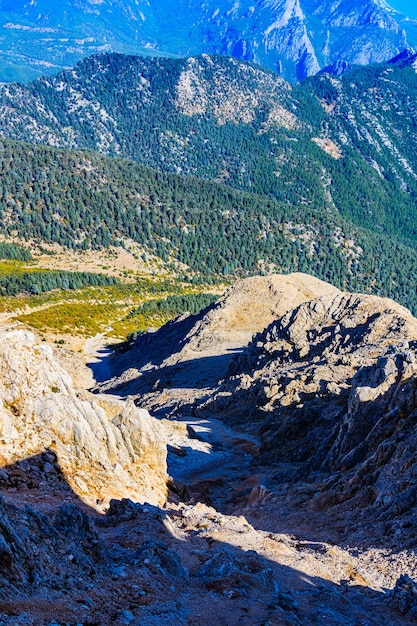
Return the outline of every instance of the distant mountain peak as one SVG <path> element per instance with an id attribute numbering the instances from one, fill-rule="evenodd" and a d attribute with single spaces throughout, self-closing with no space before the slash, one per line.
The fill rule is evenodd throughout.
<path id="1" fill-rule="evenodd" d="M 79 60 L 101 50 L 114 51 L 126 54 L 161 56 L 195 56 L 203 53 L 223 55 L 257 63 L 278 73 L 291 82 L 298 81 L 342 60 L 355 64 L 383 62 L 398 55 L 408 44 L 404 29 L 409 24 L 383 0 L 259 0 L 255 3 L 245 0 L 232 4 L 223 0 L 176 0 L 160 0 L 152 2 L 133 0 L 62 0 L 58 5 L 50 0 L 1 2 L 2 13 L 0 17 L 2 66 L 0 70 L 0 81 L 24 80 L 72 66 Z"/>

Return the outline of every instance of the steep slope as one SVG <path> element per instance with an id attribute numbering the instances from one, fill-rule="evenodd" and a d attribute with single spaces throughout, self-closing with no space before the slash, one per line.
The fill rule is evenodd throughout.
<path id="1" fill-rule="evenodd" d="M 395 55 L 407 45 L 405 31 L 409 26 L 402 16 L 391 10 L 385 2 L 370 0 L 335 2 L 331 0 L 258 0 L 255 5 L 247 0 L 231 5 L 225 2 L 201 2 L 193 0 L 147 2 L 130 0 L 73 2 L 66 0 L 57 5 L 49 0 L 10 2 L 4 0 L 1 4 L 2 43 L 0 49 L 4 61 L 1 80 L 22 79 L 55 71 L 72 65 L 81 58 L 98 51 L 107 50 L 138 54 L 162 54 L 187 56 L 204 53 L 224 54 L 259 63 L 282 74 L 289 80 L 299 80 L 317 72 L 320 68 L 340 60 L 356 63 L 381 62 Z"/>
<path id="2" fill-rule="evenodd" d="M 206 16 L 209 26 L 203 26 L 203 40 L 208 41 L 203 52 L 227 54 L 258 63 L 282 73 L 289 81 L 300 80 L 316 73 L 325 66 L 338 60 L 344 60 L 352 63 L 365 64 L 385 61 L 406 45 L 406 37 L 386 5 L 374 0 L 362 0 L 358 3 L 347 0 L 342 2 L 309 0 L 263 0 L 254 6 L 247 2 L 236 4 L 232 9 L 226 8 L 213 11 L 211 6 L 206 8 Z"/>
<path id="3" fill-rule="evenodd" d="M 251 521 L 271 530 L 283 527 L 288 532 L 312 533 L 319 540 L 391 547 L 398 551 L 412 548 L 416 537 L 412 522 L 417 503 L 415 476 L 417 348 L 417 320 L 405 309 L 389 299 L 340 292 L 324 284 L 308 282 L 308 276 L 273 277 L 266 292 L 267 279 L 248 279 L 238 283 L 215 305 L 198 319 L 183 317 L 156 332 L 141 337 L 128 353 L 115 359 L 113 372 L 118 375 L 99 388 L 112 392 L 135 394 L 137 404 L 188 425 L 188 434 L 199 442 L 209 440 L 214 449 L 205 474 L 193 470 L 193 453 L 179 450 L 190 445 L 184 438 L 170 436 L 174 446 L 172 454 L 184 457 L 181 478 L 195 496 L 223 506 L 224 511 L 247 515 Z M 233 486 L 221 475 L 221 468 L 227 461 L 216 461 L 215 451 L 231 438 L 225 426 L 224 433 L 215 423 L 219 420 L 236 430 L 233 441 L 245 450 L 255 451 L 258 436 L 260 447 L 250 467 L 243 457 Z M 246 348 L 235 328 L 256 327 L 273 315 L 279 316 L 263 332 L 256 334 Z M 180 472 L 180 461 L 169 461 L 170 471 Z M 256 320 L 257 300 L 263 302 Z M 323 295 L 311 300 L 316 290 Z M 301 304 L 289 309 L 298 300 Z"/>
<path id="4" fill-rule="evenodd" d="M 227 421 L 261 435 L 261 448 L 257 462 L 258 468 L 268 468 L 267 485 L 278 497 L 283 484 L 301 485 L 300 502 L 310 510 L 313 524 L 314 511 L 320 511 L 322 526 L 336 524 L 339 533 L 355 536 L 355 541 L 365 541 L 372 521 L 374 541 L 383 541 L 387 536 L 395 545 L 412 546 L 415 534 L 403 532 L 413 518 L 417 501 L 414 487 L 416 431 L 415 422 L 416 351 L 417 321 L 404 309 L 391 301 L 368 296 L 340 294 L 310 301 L 289 312 L 255 337 L 246 351 L 234 359 L 229 368 L 230 376 L 213 396 L 197 409 L 199 415 L 220 415 Z"/>
<path id="5" fill-rule="evenodd" d="M 411 527 L 417 501 L 414 484 L 416 432 L 415 415 L 417 320 L 405 309 L 389 299 L 340 292 L 325 285 L 309 281 L 307 276 L 273 277 L 274 288 L 265 289 L 268 279 L 250 279 L 237 283 L 218 303 L 199 318 L 181 318 L 152 334 L 142 336 L 130 351 L 113 364 L 117 376 L 99 388 L 136 395 L 137 404 L 189 424 L 189 435 L 202 442 L 212 430 L 212 445 L 228 439 L 227 431 L 216 436 L 216 419 L 240 431 L 240 444 L 250 450 L 258 436 L 261 444 L 251 468 L 242 465 L 236 484 L 228 488 L 213 460 L 205 482 L 193 471 L 184 474 L 189 487 L 210 503 L 220 499 L 226 512 L 243 512 L 253 521 L 262 519 L 262 527 L 278 528 L 281 523 L 289 533 L 301 527 L 306 534 L 312 531 L 319 540 L 347 541 L 365 545 L 391 545 L 397 550 L 410 548 L 416 539 Z M 245 347 L 235 330 L 251 321 L 254 329 L 274 314 L 279 317 Z M 258 296 L 262 302 L 257 321 L 255 314 Z M 369 538 L 369 523 L 373 524 L 373 536 Z M 316 288 L 322 295 L 312 300 Z M 303 303 L 289 310 L 297 300 Z M 295 300 L 289 294 L 296 288 Z M 179 463 L 170 462 L 171 470 Z M 194 463 L 190 452 L 188 463 Z"/>

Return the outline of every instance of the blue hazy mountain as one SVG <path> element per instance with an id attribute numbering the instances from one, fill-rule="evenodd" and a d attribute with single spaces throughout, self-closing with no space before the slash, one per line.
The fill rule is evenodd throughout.
<path id="1" fill-rule="evenodd" d="M 281 74 L 290 81 L 302 79 L 339 61 L 360 64 L 379 62 L 392 58 L 407 46 L 406 29 L 414 41 L 415 20 L 406 19 L 382 0 L 238 0 L 233 3 L 220 0 L 62 0 L 0 0 L 0 81 L 27 80 L 40 75 L 57 73 L 59 69 L 71 67 L 80 59 L 100 51 L 115 51 L 140 55 L 187 56 L 203 53 L 228 55 L 260 64 Z"/>

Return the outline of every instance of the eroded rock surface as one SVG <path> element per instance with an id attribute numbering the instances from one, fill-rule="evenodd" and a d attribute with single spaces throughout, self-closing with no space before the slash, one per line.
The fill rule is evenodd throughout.
<path id="1" fill-rule="evenodd" d="M 4 467 L 49 450 L 52 454 L 53 463 L 47 460 L 39 470 L 46 477 L 60 471 L 73 490 L 88 502 L 107 501 L 112 497 L 129 496 L 136 500 L 158 503 L 165 501 L 166 491 L 166 440 L 162 426 L 143 409 L 137 409 L 133 403 L 105 397 L 100 407 L 100 399 L 86 392 L 76 394 L 70 377 L 56 362 L 48 345 L 36 344 L 33 334 L 23 331 L 1 332 L 0 342 L 0 464 Z"/>
<path id="2" fill-rule="evenodd" d="M 261 445 L 258 463 L 275 471 L 270 485 L 310 483 L 308 506 L 313 510 L 338 508 L 357 530 L 363 525 L 362 537 L 371 519 L 381 522 L 380 541 L 386 535 L 406 538 L 405 530 L 414 513 L 417 493 L 413 482 L 417 468 L 414 450 L 417 443 L 416 417 L 417 357 L 417 322 L 406 309 L 389 300 L 370 296 L 341 294 L 304 303 L 272 324 L 255 338 L 246 351 L 230 364 L 231 377 L 197 410 L 200 415 L 220 414 L 231 423 L 245 426 L 248 431 L 260 433 Z"/>
<path id="3" fill-rule="evenodd" d="M 334 288 L 297 276 L 244 280 L 229 290 L 221 301 L 198 318 L 184 317 L 138 342 L 131 351 L 112 363 L 123 374 L 108 382 L 106 389 L 137 392 L 146 379 L 153 389 L 128 401 L 84 391 L 76 395 L 69 377 L 57 367 L 48 348 L 38 347 L 27 333 L 3 334 L 0 343 L 0 392 L 3 399 L 1 450 L 5 466 L 0 475 L 0 624 L 43 626 L 54 624 L 157 624 L 254 624 L 347 626 L 414 623 L 417 615 L 415 546 L 417 411 L 417 321 L 405 309 L 386 299 L 342 293 Z M 142 496 L 165 481 L 165 457 L 160 447 L 162 427 L 168 442 L 169 499 L 156 506 L 135 502 L 140 487 Z M 100 513 L 86 506 L 78 476 L 89 496 L 117 495 Z M 140 405 L 160 411 L 165 418 L 155 424 Z M 259 332 L 247 346 L 251 332 Z"/>

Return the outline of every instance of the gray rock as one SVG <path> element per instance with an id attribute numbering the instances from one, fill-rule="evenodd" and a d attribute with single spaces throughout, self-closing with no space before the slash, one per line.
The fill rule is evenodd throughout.
<path id="1" fill-rule="evenodd" d="M 409 615 L 412 611 L 411 615 L 415 618 L 417 614 L 417 584 L 407 575 L 403 575 L 398 578 L 394 589 L 389 594 L 389 605 L 394 608 L 402 615 Z"/>
<path id="2" fill-rule="evenodd" d="M 129 624 L 133 622 L 135 618 L 132 612 L 128 610 L 123 610 L 120 615 L 120 621 L 124 624 Z"/>
<path id="3" fill-rule="evenodd" d="M 189 577 L 189 572 L 182 564 L 179 555 L 165 544 L 151 540 L 145 543 L 136 553 L 136 559 L 141 563 L 148 566 L 152 569 L 156 567 L 161 569 L 168 574 L 173 577 L 180 580 L 187 580 Z"/>

